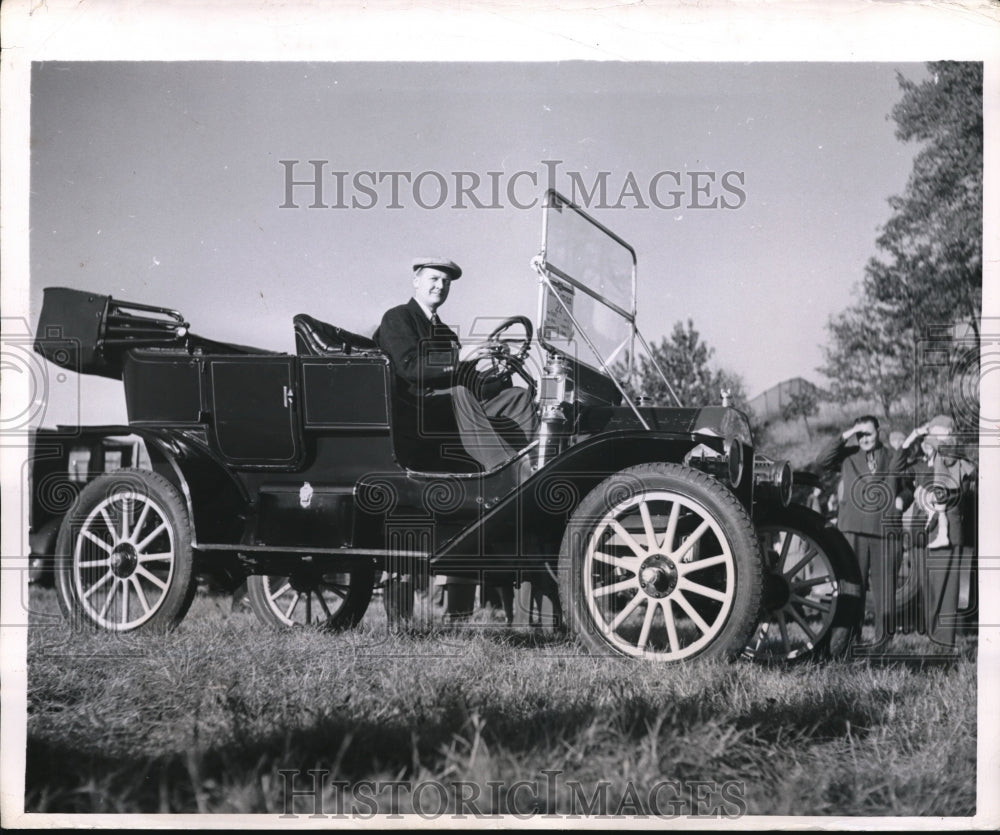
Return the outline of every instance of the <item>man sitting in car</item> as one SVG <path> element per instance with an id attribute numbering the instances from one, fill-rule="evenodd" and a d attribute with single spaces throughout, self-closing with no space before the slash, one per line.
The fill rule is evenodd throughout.
<path id="1" fill-rule="evenodd" d="M 448 298 L 451 284 L 462 276 L 462 269 L 451 260 L 440 258 L 417 258 L 412 262 L 414 295 L 407 303 L 387 310 L 373 338 L 389 357 L 396 377 L 396 394 L 416 407 L 418 440 L 422 444 L 440 443 L 456 427 L 464 449 L 488 472 L 503 464 L 535 437 L 539 421 L 530 391 L 512 386 L 509 375 L 495 378 L 477 372 L 474 363 L 459 362 L 460 341 L 454 331 L 440 321 L 437 311 Z M 446 590 L 446 618 L 452 622 L 466 619 L 474 609 L 476 584 L 469 577 L 443 577 Z M 512 615 L 513 591 L 506 583 L 499 591 L 509 620 Z M 506 423 L 505 431 L 497 431 L 500 423 Z M 406 584 L 406 577 L 394 582 Z"/>
<path id="2" fill-rule="evenodd" d="M 385 313 L 374 336 L 381 349 L 389 356 L 397 381 L 397 394 L 410 399 L 417 407 L 422 429 L 430 441 L 441 428 L 434 425 L 442 416 L 441 403 L 449 405 L 464 449 L 488 472 L 510 459 L 517 448 L 523 447 L 533 439 L 538 427 L 538 416 L 529 390 L 511 386 L 509 376 L 493 378 L 476 372 L 474 364 L 459 362 L 460 341 L 454 331 L 440 321 L 437 311 L 448 298 L 451 284 L 462 276 L 462 269 L 451 260 L 440 258 L 418 258 L 413 261 L 413 296 L 407 303 L 392 308 Z M 514 431 L 497 432 L 496 423 L 513 424 Z"/>

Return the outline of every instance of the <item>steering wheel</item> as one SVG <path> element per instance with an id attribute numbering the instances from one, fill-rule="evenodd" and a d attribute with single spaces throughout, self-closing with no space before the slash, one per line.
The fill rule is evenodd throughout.
<path id="1" fill-rule="evenodd" d="M 471 366 L 476 366 L 482 359 L 489 359 L 492 367 L 485 372 L 488 379 L 510 378 L 515 373 L 527 384 L 533 398 L 537 383 L 524 366 L 531 347 L 533 335 L 533 325 L 527 317 L 518 315 L 509 317 L 502 322 L 488 335 L 486 343 L 476 349 L 466 362 Z M 524 326 L 525 333 L 524 337 L 504 337 L 505 333 L 517 324 Z M 514 345 L 521 345 L 516 351 L 511 350 Z"/>
<path id="2" fill-rule="evenodd" d="M 488 344 L 503 345 L 509 350 L 510 345 L 520 342 L 521 346 L 517 353 L 512 355 L 515 360 L 522 363 L 526 360 L 531 346 L 533 335 L 533 325 L 528 317 L 519 315 L 509 317 L 494 329 L 487 338 Z M 525 332 L 523 339 L 515 338 L 502 338 L 504 333 L 517 324 L 523 325 Z"/>

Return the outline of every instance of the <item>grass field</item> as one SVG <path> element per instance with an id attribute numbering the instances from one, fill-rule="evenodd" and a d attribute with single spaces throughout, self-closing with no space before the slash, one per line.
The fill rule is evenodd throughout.
<path id="1" fill-rule="evenodd" d="M 180 629 L 166 636 L 73 633 L 58 615 L 53 591 L 33 588 L 28 646 L 29 670 L 26 812 L 183 812 L 283 814 L 288 769 L 300 769 L 299 791 L 310 784 L 307 769 L 320 769 L 322 812 L 333 815 L 346 790 L 345 812 L 456 811 L 456 797 L 466 798 L 465 813 L 567 814 L 586 811 L 678 817 L 690 815 L 972 815 L 975 810 L 976 738 L 976 639 L 964 638 L 965 659 L 943 665 L 847 661 L 788 669 L 701 663 L 671 667 L 589 656 L 559 635 L 508 630 L 485 622 L 454 633 L 433 628 L 390 634 L 377 600 L 359 630 L 333 634 L 311 631 L 270 632 L 228 598 L 200 595 Z M 296 800 L 299 815 L 312 813 L 315 796 Z M 902 635 L 898 644 L 917 649 L 922 638 Z M 434 783 L 433 790 L 414 794 L 421 783 Z"/>
<path id="2" fill-rule="evenodd" d="M 788 668 L 700 663 L 669 667 L 586 654 L 563 635 L 502 628 L 483 616 L 466 630 L 446 631 L 434 625 L 402 632 L 388 630 L 380 601 L 374 601 L 361 627 L 351 632 L 269 631 L 230 597 L 200 594 L 179 630 L 165 636 L 76 633 L 60 618 L 53 591 L 32 587 L 28 645 L 28 738 L 25 809 L 37 812 L 104 813 L 245 813 L 277 816 L 294 811 L 303 820 L 318 807 L 324 815 L 438 813 L 539 815 L 608 814 L 722 818 L 746 815 L 839 816 L 972 816 L 976 810 L 976 638 L 965 634 L 959 661 L 851 660 Z M 807 437 L 802 420 L 770 425 L 762 449 L 804 467 L 827 439 L 859 414 L 859 405 L 824 404 Z M 897 635 L 892 648 L 915 656 L 931 647 L 921 635 Z M 288 788 L 306 791 L 313 769 L 318 790 L 289 800 Z"/>

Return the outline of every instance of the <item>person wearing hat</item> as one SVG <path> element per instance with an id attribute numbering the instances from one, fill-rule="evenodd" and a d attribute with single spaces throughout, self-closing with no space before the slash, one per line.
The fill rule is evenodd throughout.
<path id="1" fill-rule="evenodd" d="M 451 260 L 440 258 L 418 258 L 413 261 L 413 296 L 407 303 L 392 308 L 385 313 L 373 338 L 389 357 L 397 380 L 397 391 L 421 407 L 429 400 L 448 398 L 464 449 L 488 472 L 508 461 L 518 448 L 525 446 L 535 437 L 539 420 L 531 394 L 527 389 L 512 386 L 509 376 L 497 378 L 477 372 L 473 364 L 459 362 L 460 341 L 457 334 L 440 320 L 437 312 L 449 296 L 451 284 L 462 277 L 462 269 Z M 421 412 L 425 419 L 422 425 L 432 437 L 436 428 L 432 419 L 442 415 L 440 407 Z M 510 426 L 513 422 L 517 430 L 497 431 L 495 424 Z"/>
<path id="2" fill-rule="evenodd" d="M 895 583 L 902 555 L 894 545 L 896 539 L 885 536 L 899 517 L 895 504 L 900 480 L 891 468 L 893 452 L 881 443 L 878 418 L 872 415 L 863 415 L 841 434 L 832 439 L 818 456 L 817 462 L 822 469 L 840 474 L 842 495 L 838 504 L 837 526 L 849 541 L 857 557 L 862 579 L 862 598 L 871 593 L 876 625 L 876 645 L 894 633 Z"/>
<path id="3" fill-rule="evenodd" d="M 407 303 L 391 308 L 385 313 L 373 339 L 389 357 L 396 380 L 396 394 L 404 405 L 415 406 L 417 418 L 416 435 L 420 444 L 444 444 L 456 428 L 465 451 L 487 472 L 499 467 L 535 437 L 540 419 L 529 389 L 512 386 L 509 375 L 498 377 L 476 371 L 474 363 L 459 361 L 460 342 L 456 333 L 439 319 L 438 311 L 449 296 L 451 284 L 461 278 L 462 270 L 453 260 L 426 256 L 412 260 L 412 297 Z M 474 605 L 475 585 L 449 577 L 446 610 L 450 619 L 457 620 L 470 614 Z"/>
<path id="4" fill-rule="evenodd" d="M 948 415 L 937 415 L 925 424 L 914 429 L 905 440 L 893 465 L 903 481 L 897 507 L 902 510 L 912 505 L 915 536 L 911 547 L 917 556 L 924 594 L 926 632 L 935 643 L 948 647 L 954 647 L 960 576 L 959 565 L 965 540 L 965 516 L 969 511 L 969 498 L 975 494 L 976 468 L 972 463 L 954 454 L 953 421 Z"/>

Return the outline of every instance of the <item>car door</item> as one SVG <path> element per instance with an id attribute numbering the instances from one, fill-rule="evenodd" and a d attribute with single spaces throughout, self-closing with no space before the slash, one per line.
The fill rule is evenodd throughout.
<path id="1" fill-rule="evenodd" d="M 300 437 L 295 386 L 295 356 L 235 356 L 214 358 L 210 362 L 211 413 L 212 433 L 217 451 L 232 465 L 249 468 L 291 468 L 300 461 L 302 446 Z"/>

